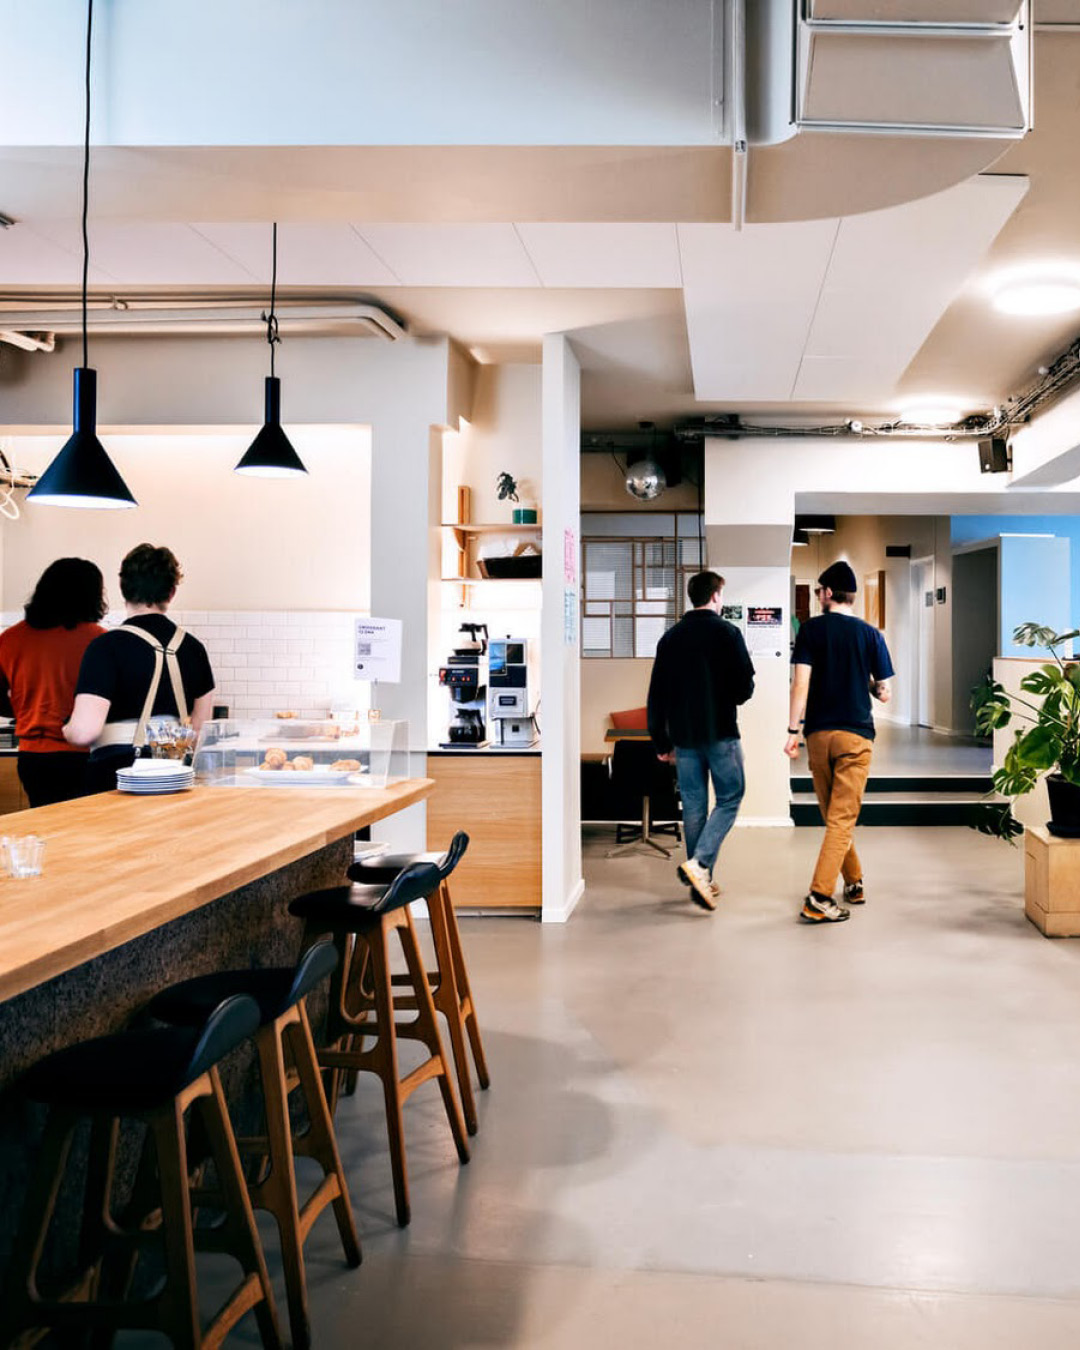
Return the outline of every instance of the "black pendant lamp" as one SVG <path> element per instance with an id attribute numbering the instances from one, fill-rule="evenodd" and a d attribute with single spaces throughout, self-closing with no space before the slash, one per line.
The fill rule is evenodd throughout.
<path id="1" fill-rule="evenodd" d="M 273 226 L 273 258 L 270 314 L 262 316 L 267 324 L 267 340 L 270 347 L 270 374 L 265 381 L 265 403 L 264 424 L 247 451 L 235 467 L 235 472 L 262 477 L 294 477 L 308 472 L 281 426 L 280 411 L 280 379 L 274 375 L 274 347 L 280 340 L 276 315 L 277 227 L 276 221 Z"/>
<path id="2" fill-rule="evenodd" d="M 87 227 L 89 174 L 91 38 L 92 32 L 93 0 L 88 0 L 85 76 L 85 112 L 82 217 L 83 258 L 82 285 L 82 366 L 74 370 L 74 400 L 73 433 L 28 494 L 27 499 L 36 503 L 82 508 L 128 508 L 138 505 L 96 435 L 96 402 L 97 372 L 88 366 L 87 301 L 89 252 Z"/>

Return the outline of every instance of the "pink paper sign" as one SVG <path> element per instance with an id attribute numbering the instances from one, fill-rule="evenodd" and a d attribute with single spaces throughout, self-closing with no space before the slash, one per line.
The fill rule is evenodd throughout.
<path id="1" fill-rule="evenodd" d="M 564 532 L 564 578 L 566 582 L 573 583 L 576 578 L 576 543 L 575 532 L 567 528 Z"/>

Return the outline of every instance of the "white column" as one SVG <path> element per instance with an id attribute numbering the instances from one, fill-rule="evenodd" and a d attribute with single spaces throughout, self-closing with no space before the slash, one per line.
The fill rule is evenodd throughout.
<path id="1" fill-rule="evenodd" d="M 580 671 L 578 598 L 580 557 L 579 525 L 580 519 L 580 367 L 568 339 L 559 334 L 544 337 L 542 378 L 543 470 L 543 552 L 544 556 L 542 632 L 542 919 L 546 922 L 565 922 L 582 894 L 580 775 Z"/>

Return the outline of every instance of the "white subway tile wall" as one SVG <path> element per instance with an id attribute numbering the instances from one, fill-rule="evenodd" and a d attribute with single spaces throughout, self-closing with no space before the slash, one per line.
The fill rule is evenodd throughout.
<path id="1" fill-rule="evenodd" d="M 353 648 L 355 619 L 368 616 L 345 612 L 236 612 L 188 611 L 172 608 L 168 615 L 205 644 L 215 677 L 215 704 L 228 705 L 231 717 L 261 717 L 288 709 L 302 717 L 318 718 L 335 708 L 367 709 L 370 705 L 370 683 L 353 679 Z M 0 614 L 3 628 L 23 618 L 21 611 Z M 104 621 L 108 627 L 123 622 L 123 610 L 111 611 Z"/>

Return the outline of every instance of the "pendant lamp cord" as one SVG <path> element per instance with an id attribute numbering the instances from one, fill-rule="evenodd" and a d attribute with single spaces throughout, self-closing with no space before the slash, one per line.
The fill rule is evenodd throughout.
<path id="1" fill-rule="evenodd" d="M 272 273 L 270 313 L 261 315 L 267 326 L 267 340 L 270 347 L 270 375 L 274 377 L 275 365 L 275 358 L 274 346 L 281 341 L 278 329 L 278 322 L 275 311 L 276 303 L 277 255 L 277 223 L 274 221 L 272 237 Z"/>
<path id="2" fill-rule="evenodd" d="M 86 39 L 85 80 L 85 108 L 82 211 L 81 221 L 83 249 L 82 290 L 82 333 L 83 369 L 88 368 L 88 269 L 89 263 L 88 210 L 90 141 L 91 103 L 91 51 L 93 8 L 93 0 L 88 0 Z"/>

